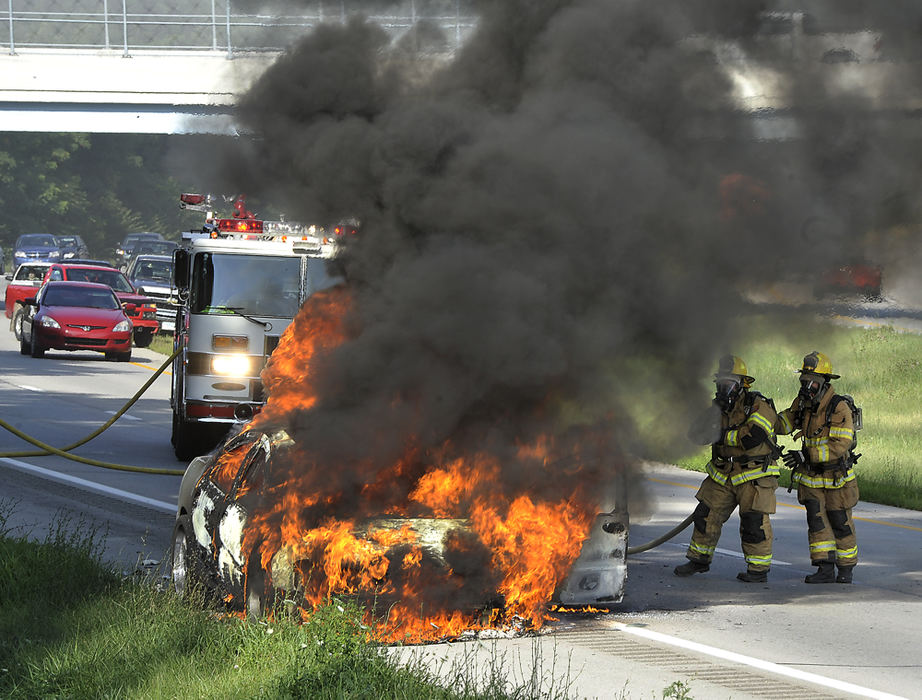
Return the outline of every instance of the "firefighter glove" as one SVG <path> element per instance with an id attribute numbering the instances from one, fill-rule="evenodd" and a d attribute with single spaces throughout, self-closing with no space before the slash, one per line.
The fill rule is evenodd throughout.
<path id="1" fill-rule="evenodd" d="M 782 455 L 782 460 L 787 468 L 794 469 L 806 463 L 806 459 L 803 450 L 796 450 L 794 451 L 788 451 Z"/>

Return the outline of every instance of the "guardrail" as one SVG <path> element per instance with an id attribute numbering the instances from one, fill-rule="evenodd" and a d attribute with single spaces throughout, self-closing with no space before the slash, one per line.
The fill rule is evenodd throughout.
<path id="1" fill-rule="evenodd" d="M 353 14 L 360 12 L 386 30 L 396 42 L 412 29 L 419 28 L 413 38 L 434 51 L 454 51 L 477 24 L 469 0 L 410 0 L 377 3 L 390 12 L 377 14 L 367 11 L 373 3 L 344 0 L 317 0 L 312 6 L 305 4 L 302 14 L 256 14 L 236 11 L 232 0 L 36 0 L 7 0 L 8 52 L 14 55 L 18 49 L 70 49 L 118 51 L 129 57 L 132 51 L 153 50 L 183 50 L 226 51 L 228 59 L 240 51 L 280 51 L 322 23 L 343 23 Z"/>

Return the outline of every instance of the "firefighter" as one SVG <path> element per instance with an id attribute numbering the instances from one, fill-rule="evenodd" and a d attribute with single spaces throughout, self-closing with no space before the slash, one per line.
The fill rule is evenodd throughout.
<path id="1" fill-rule="evenodd" d="M 853 570 L 857 562 L 857 542 L 851 509 L 858 503 L 859 493 L 853 465 L 857 458 L 852 451 L 855 441 L 855 424 L 849 404 L 836 395 L 830 381 L 841 376 L 833 373 L 830 360 L 825 354 L 815 351 L 804 357 L 800 373 L 800 391 L 789 408 L 780 414 L 776 430 L 780 434 L 789 434 L 795 431 L 794 440 L 802 439 L 801 449 L 785 452 L 783 459 L 785 465 L 792 469 L 791 482 L 797 485 L 799 501 L 806 509 L 810 558 L 817 571 L 805 577 L 805 583 L 851 583 Z"/>
<path id="2" fill-rule="evenodd" d="M 699 502 L 693 514 L 694 530 L 686 555 L 688 562 L 673 569 L 676 576 L 685 576 L 708 571 L 723 526 L 735 508 L 739 507 L 741 545 L 748 568 L 736 576 L 739 580 L 749 583 L 765 582 L 771 565 L 773 535 L 769 516 L 776 511 L 775 491 L 778 485 L 779 470 L 775 463 L 780 452 L 776 444 L 774 428 L 777 418 L 773 402 L 750 388 L 754 381 L 740 357 L 729 355 L 721 358 L 715 377 L 716 391 L 712 406 L 693 426 L 689 434 L 698 444 L 712 444 L 712 457 L 706 466 L 707 475 L 695 496 Z"/>

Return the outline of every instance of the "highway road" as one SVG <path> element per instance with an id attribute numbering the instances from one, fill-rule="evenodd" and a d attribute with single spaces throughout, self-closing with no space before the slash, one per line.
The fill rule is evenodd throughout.
<path id="1" fill-rule="evenodd" d="M 625 599 L 608 614 L 562 615 L 538 637 L 501 638 L 399 650 L 395 654 L 421 654 L 437 662 L 445 657 L 483 670 L 500 658 L 511 678 L 535 678 L 578 697 L 658 698 L 672 682 L 686 683 L 693 698 L 773 698 L 920 697 L 922 670 L 918 651 L 922 646 L 922 513 L 861 503 L 855 511 L 860 552 L 854 585 L 806 585 L 802 577 L 813 570 L 808 560 L 804 512 L 791 494 L 779 489 L 779 509 L 774 517 L 775 559 L 767 584 L 743 584 L 734 577 L 743 567 L 736 514 L 727 522 L 711 572 L 682 580 L 672 575 L 673 566 L 683 562 L 689 531 L 656 549 L 631 557 Z M 179 477 L 104 470 L 53 456 L 0 458 L 0 500 L 16 503 L 9 524 L 40 536 L 62 511 L 78 523 L 107 528 L 106 555 L 129 570 L 143 560 L 166 563 Z M 135 349 L 130 364 L 107 362 L 96 353 L 53 353 L 40 360 L 21 355 L 12 334 L 0 328 L 0 416 L 20 429 L 58 447 L 77 440 L 108 420 L 166 359 L 150 351 Z M 109 431 L 74 452 L 95 459 L 147 467 L 181 469 L 170 448 L 169 376 L 164 375 Z M 701 475 L 666 465 L 649 464 L 635 476 L 649 492 L 649 508 L 632 508 L 631 544 L 635 546 L 660 535 L 691 512 Z M 18 438 L 1 430 L 0 451 L 28 449 Z"/>

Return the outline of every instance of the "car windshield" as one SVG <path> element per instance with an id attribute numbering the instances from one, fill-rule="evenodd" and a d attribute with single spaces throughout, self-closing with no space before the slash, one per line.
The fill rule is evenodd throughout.
<path id="1" fill-rule="evenodd" d="M 32 282 L 42 280 L 49 266 L 47 265 L 22 264 L 15 275 L 15 281 L 27 281 Z"/>
<path id="2" fill-rule="evenodd" d="M 39 246 L 56 247 L 58 244 L 54 236 L 50 234 L 25 234 L 18 239 L 15 247 Z"/>
<path id="3" fill-rule="evenodd" d="M 77 241 L 75 237 L 71 236 L 59 236 L 58 239 L 60 245 L 65 246 L 77 246 Z"/>
<path id="4" fill-rule="evenodd" d="M 173 266 L 172 261 L 162 260 L 141 260 L 136 266 L 132 274 L 132 280 L 150 280 L 163 282 L 165 284 L 169 284 L 172 277 L 172 270 Z"/>
<path id="5" fill-rule="evenodd" d="M 71 281 L 79 281 L 100 283 L 107 285 L 117 292 L 123 292 L 130 293 L 134 290 L 127 278 L 120 271 L 113 269 L 70 268 L 67 272 L 67 279 Z"/>
<path id="6" fill-rule="evenodd" d="M 132 255 L 147 254 L 161 255 L 164 254 L 171 254 L 178 246 L 176 243 L 168 241 L 145 241 L 134 244 L 132 251 Z"/>
<path id="7" fill-rule="evenodd" d="M 119 308 L 119 303 L 111 291 L 103 289 L 94 289 L 86 287 L 65 286 L 48 288 L 44 296 L 43 305 L 50 306 L 83 307 L 112 310 Z"/>

